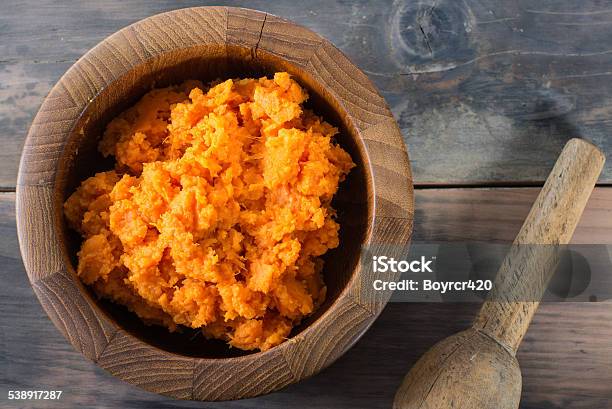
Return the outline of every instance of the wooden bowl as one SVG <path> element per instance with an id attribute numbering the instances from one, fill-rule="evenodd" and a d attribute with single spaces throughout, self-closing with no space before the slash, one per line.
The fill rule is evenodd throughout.
<path id="1" fill-rule="evenodd" d="M 267 393 L 310 376 L 331 364 L 356 342 L 383 309 L 389 294 L 370 292 L 371 272 L 360 260 L 362 246 L 407 244 L 411 237 L 413 214 L 413 194 L 409 160 L 398 128 L 385 102 L 365 75 L 334 46 L 316 34 L 281 18 L 257 11 L 223 7 L 202 7 L 178 10 L 150 17 L 123 29 L 101 42 L 72 66 L 53 88 L 34 119 L 27 137 L 20 166 L 17 191 L 17 224 L 22 256 L 35 293 L 52 321 L 76 349 L 113 375 L 153 392 L 184 399 L 221 400 L 244 398 Z M 230 348 L 220 341 L 208 341 L 191 331 L 172 334 L 160 327 L 146 326 L 124 308 L 97 299 L 75 274 L 76 254 L 81 240 L 66 228 L 61 204 L 82 180 L 98 171 L 110 169 L 113 165 L 99 155 L 95 147 L 106 124 L 153 87 L 167 86 L 188 79 L 210 79 L 270 75 L 279 70 L 288 71 L 310 93 L 309 106 L 341 130 L 338 142 L 350 153 L 357 165 L 339 191 L 335 204 L 341 226 L 341 246 L 327 254 L 324 275 L 328 288 L 328 300 L 315 314 L 294 330 L 289 340 L 265 352 L 250 353 Z"/>

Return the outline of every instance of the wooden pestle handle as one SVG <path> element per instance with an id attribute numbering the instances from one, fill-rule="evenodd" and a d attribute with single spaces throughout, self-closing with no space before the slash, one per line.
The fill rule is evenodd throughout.
<path id="1" fill-rule="evenodd" d="M 554 166 L 503 263 L 497 275 L 493 289 L 474 322 L 473 327 L 494 339 L 514 355 L 521 342 L 558 263 L 559 245 L 568 244 L 571 238 L 602 169 L 605 159 L 601 151 L 590 143 L 580 139 L 571 139 L 566 145 Z"/>

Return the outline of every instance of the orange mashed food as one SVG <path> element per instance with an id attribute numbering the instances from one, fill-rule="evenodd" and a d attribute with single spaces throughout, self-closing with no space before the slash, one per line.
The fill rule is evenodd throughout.
<path id="1" fill-rule="evenodd" d="M 99 295 L 125 306 L 147 323 L 163 325 L 173 331 L 182 326 L 201 329 L 206 337 L 225 340 L 232 346 L 246 350 L 266 350 L 283 342 L 295 325 L 314 311 L 325 299 L 326 288 L 322 278 L 322 255 L 339 244 L 337 223 L 330 203 L 340 183 L 354 165 L 348 153 L 332 141 L 337 129 L 301 106 L 309 96 L 287 73 L 279 72 L 272 78 L 227 80 L 207 88 L 197 80 L 149 92 L 134 106 L 121 114 L 108 124 L 98 148 L 104 156 L 115 156 L 115 170 L 99 173 L 83 182 L 64 204 L 65 216 L 70 226 L 82 235 L 83 241 L 78 256 L 78 276 Z"/>

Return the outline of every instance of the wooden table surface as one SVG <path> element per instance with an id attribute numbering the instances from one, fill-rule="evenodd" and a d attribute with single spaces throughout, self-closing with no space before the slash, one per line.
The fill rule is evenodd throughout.
<path id="1" fill-rule="evenodd" d="M 612 142 L 612 0 L 522 0 L 304 1 L 217 2 L 254 8 L 285 17 L 311 28 L 332 41 L 371 77 L 387 100 L 400 125 L 411 156 L 416 188 L 415 240 L 511 242 L 567 138 L 578 136 L 591 140 L 607 152 L 609 159 L 574 238 L 575 243 L 612 243 Z M 178 402 L 147 393 L 111 377 L 75 352 L 46 317 L 29 286 L 19 253 L 14 220 L 14 192 L 18 162 L 26 130 L 46 93 L 68 67 L 97 42 L 118 29 L 147 16 L 175 8 L 206 4 L 200 1 L 98 1 L 0 0 L 0 227 L 0 407 L 247 408 L 388 408 L 405 371 L 436 341 L 466 327 L 479 306 L 464 304 L 390 304 L 361 341 L 333 366 L 313 378 L 264 397 L 229 403 Z M 521 408 L 612 408 L 612 305 L 605 303 L 542 304 L 519 352 L 524 381 Z M 7 401 L 7 390 L 63 389 L 63 400 L 32 403 Z"/>

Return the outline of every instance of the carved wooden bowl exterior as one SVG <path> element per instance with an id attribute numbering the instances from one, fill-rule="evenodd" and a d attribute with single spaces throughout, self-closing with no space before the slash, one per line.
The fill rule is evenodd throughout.
<path id="1" fill-rule="evenodd" d="M 150 391 L 182 399 L 207 400 L 229 400 L 265 394 L 312 375 L 325 368 L 352 346 L 380 313 L 390 294 L 369 292 L 370 270 L 360 260 L 362 246 L 407 245 L 411 237 L 413 214 L 413 194 L 409 160 L 399 130 L 385 102 L 365 75 L 329 42 L 309 30 L 275 16 L 253 10 L 222 7 L 203 7 L 177 10 L 144 19 L 109 36 L 75 63 L 51 90 L 32 123 L 22 155 L 17 186 L 17 224 L 23 261 L 35 292 L 51 320 L 77 350 L 115 376 Z M 97 142 L 106 123 L 153 87 L 165 86 L 189 79 L 211 80 L 221 78 L 269 75 L 278 70 L 288 71 L 310 94 L 309 105 L 341 130 L 338 140 L 358 164 L 341 187 L 335 203 L 341 227 L 341 246 L 327 254 L 324 274 L 328 289 L 328 301 L 311 317 L 299 326 L 284 343 L 265 352 L 247 353 L 187 332 L 171 334 L 164 329 L 145 325 L 123 308 L 96 298 L 78 279 L 74 268 L 80 239 L 65 227 L 61 203 L 84 178 L 113 166 L 96 152 Z"/>

